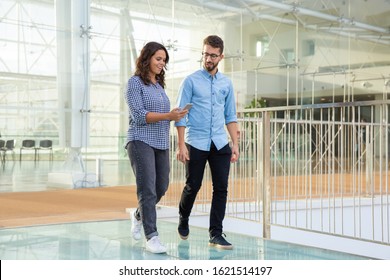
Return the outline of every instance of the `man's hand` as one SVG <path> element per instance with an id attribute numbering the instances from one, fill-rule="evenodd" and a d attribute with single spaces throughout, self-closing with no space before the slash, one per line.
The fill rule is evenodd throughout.
<path id="1" fill-rule="evenodd" d="M 188 150 L 186 146 L 187 145 L 183 145 L 179 146 L 176 152 L 176 154 L 177 160 L 178 160 L 183 163 L 190 159 L 189 156 Z"/>
<path id="2" fill-rule="evenodd" d="M 231 160 L 231 163 L 234 163 L 238 161 L 239 157 L 239 149 L 238 144 L 233 144 L 232 148 L 231 146 L 232 154 L 230 162 Z"/>

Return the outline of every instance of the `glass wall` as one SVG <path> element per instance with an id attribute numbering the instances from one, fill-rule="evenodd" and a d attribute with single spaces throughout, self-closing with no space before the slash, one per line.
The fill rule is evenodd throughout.
<path id="1" fill-rule="evenodd" d="M 37 147 L 40 140 L 49 139 L 53 141 L 54 161 L 73 163 L 71 169 L 89 169 L 84 165 L 99 158 L 109 161 L 128 161 L 123 147 L 129 116 L 123 95 L 127 81 L 134 71 L 135 60 L 144 43 L 154 40 L 163 43 L 169 51 L 167 91 L 174 107 L 178 88 L 183 78 L 201 66 L 202 39 L 210 34 L 218 34 L 225 40 L 225 57 L 219 69 L 232 78 L 239 109 L 252 106 L 254 100 L 262 99 L 263 106 L 277 106 L 386 99 L 390 86 L 390 35 L 389 31 L 390 3 L 384 0 L 370 1 L 276 1 L 246 0 L 242 1 L 158 0 L 2 0 L 0 4 L 0 139 L 15 139 L 18 152 L 24 139 L 35 139 Z M 33 160 L 32 153 L 23 158 Z"/>

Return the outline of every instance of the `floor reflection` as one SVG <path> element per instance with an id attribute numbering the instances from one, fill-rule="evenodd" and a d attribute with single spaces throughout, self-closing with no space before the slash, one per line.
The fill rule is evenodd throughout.
<path id="1" fill-rule="evenodd" d="M 176 224 L 159 220 L 158 225 L 161 239 L 167 246 L 168 250 L 166 254 L 153 254 L 146 251 L 144 241 L 134 242 L 130 236 L 130 223 L 128 220 L 99 222 L 79 223 L 16 228 L 0 230 L 0 259 L 5 260 L 176 260 L 257 260 L 261 259 L 272 260 L 311 260 L 315 259 L 350 260 L 365 259 L 361 257 L 332 251 L 295 245 L 287 243 L 271 241 L 249 236 L 231 233 L 227 233 L 228 240 L 234 245 L 234 250 L 219 250 L 208 246 L 208 229 L 191 227 L 191 237 L 185 241 L 181 240 L 176 233 Z"/>

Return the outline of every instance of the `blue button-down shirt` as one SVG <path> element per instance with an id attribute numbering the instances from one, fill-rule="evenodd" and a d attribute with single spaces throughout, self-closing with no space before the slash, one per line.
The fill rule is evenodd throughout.
<path id="1" fill-rule="evenodd" d="M 237 122 L 235 99 L 231 80 L 220 72 L 218 72 L 212 77 L 205 69 L 201 69 L 185 78 L 180 86 L 177 104 L 178 107 L 182 108 L 188 103 L 194 103 L 186 117 L 175 123 L 175 126 L 186 126 L 185 138 L 185 142 L 200 150 L 206 151 L 210 150 L 211 143 L 212 141 L 219 150 L 228 143 L 228 139 L 225 125 L 232 122 Z"/>
<path id="2" fill-rule="evenodd" d="M 139 76 L 134 76 L 129 79 L 127 86 L 127 89 L 125 93 L 125 99 L 129 108 L 129 126 L 127 134 L 127 139 L 126 146 L 129 141 L 139 140 L 157 149 L 169 149 L 169 139 L 170 121 L 168 120 L 159 121 L 154 123 L 146 123 L 146 116 L 148 112 L 166 113 L 170 112 L 170 101 L 163 88 L 158 83 L 154 84 L 145 85 Z"/>

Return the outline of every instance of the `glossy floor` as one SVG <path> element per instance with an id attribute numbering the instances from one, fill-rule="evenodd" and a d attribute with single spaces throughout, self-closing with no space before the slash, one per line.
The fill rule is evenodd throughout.
<path id="1" fill-rule="evenodd" d="M 272 260 L 313 260 L 318 259 L 325 260 L 330 259 L 349 260 L 364 259 L 363 257 L 287 243 L 261 239 L 256 237 L 227 232 L 227 238 L 234 246 L 233 250 L 223 251 L 208 247 L 208 233 L 206 228 L 193 226 L 191 230 L 191 236 L 187 241 L 183 241 L 178 237 L 176 229 L 177 224 L 171 220 L 158 219 L 158 227 L 161 239 L 166 245 L 168 249 L 167 254 L 156 254 L 148 253 L 145 249 L 145 241 L 135 242 L 130 236 L 130 220 L 78 223 L 39 226 L 5 229 L 0 229 L 0 259 L 5 260 L 59 260 L 83 260 L 87 259 L 92 260 L 163 259 L 202 260 L 214 259 L 249 260 L 265 259 Z M 7 161 L 0 170 L 0 193 L 28 191 L 43 191 L 50 188 L 47 183 L 48 173 L 64 169 L 63 163 L 43 161 Z M 127 161 L 110 161 L 104 162 L 104 182 L 108 185 L 125 185 L 133 182 L 132 172 Z M 95 162 L 91 161 L 86 164 L 86 169 L 94 171 Z M 207 219 L 202 224 L 207 224 Z"/>
<path id="2" fill-rule="evenodd" d="M 114 221 L 78 223 L 6 229 L 0 230 L 0 259 L 5 260 L 159 260 L 173 260 L 177 259 L 184 260 L 287 260 L 359 260 L 367 258 L 332 251 L 302 246 L 231 233 L 227 233 L 227 238 L 234 246 L 234 250 L 220 250 L 208 246 L 208 232 L 205 228 L 191 227 L 190 239 L 184 241 L 179 238 L 176 232 L 176 224 L 164 221 L 159 221 L 158 226 L 160 237 L 168 249 L 167 254 L 153 254 L 145 251 L 145 241 L 134 241 L 130 236 L 130 222 L 126 220 Z"/>

